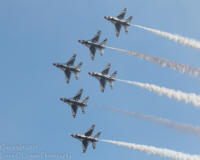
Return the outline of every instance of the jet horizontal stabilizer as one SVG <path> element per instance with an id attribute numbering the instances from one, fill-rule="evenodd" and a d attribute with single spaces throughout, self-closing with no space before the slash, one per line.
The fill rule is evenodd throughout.
<path id="1" fill-rule="evenodd" d="M 101 45 L 105 46 L 104 45 L 106 44 L 107 40 L 107 38 L 103 40 L 100 44 Z"/>
<path id="2" fill-rule="evenodd" d="M 86 97 L 83 101 L 84 104 L 87 104 L 87 102 L 89 98 L 89 97 L 90 96 Z"/>
<path id="3" fill-rule="evenodd" d="M 77 67 L 75 68 L 80 69 L 83 64 L 83 62 L 80 62 L 77 66 Z"/>
<path id="4" fill-rule="evenodd" d="M 114 85 L 113 81 L 110 81 L 110 86 L 112 90 L 114 86 Z"/>
<path id="5" fill-rule="evenodd" d="M 100 55 L 103 56 L 104 54 L 104 50 L 102 48 L 100 51 Z"/>
<path id="6" fill-rule="evenodd" d="M 81 107 L 83 115 L 84 113 L 85 115 L 85 107 Z"/>
<path id="7" fill-rule="evenodd" d="M 75 77 L 77 81 L 79 77 L 79 76 L 78 72 L 75 72 Z"/>
<path id="8" fill-rule="evenodd" d="M 131 16 L 126 20 L 129 24 L 133 18 L 133 16 Z"/>
<path id="9" fill-rule="evenodd" d="M 115 77 L 117 73 L 117 71 L 115 71 L 111 76 L 112 78 L 116 78 Z"/>
<path id="10" fill-rule="evenodd" d="M 93 149 L 96 149 L 96 143 L 94 142 L 92 142 L 92 145 Z"/>
<path id="11" fill-rule="evenodd" d="M 98 138 L 99 138 L 99 137 L 101 133 L 102 132 L 99 132 L 93 137 Z"/>

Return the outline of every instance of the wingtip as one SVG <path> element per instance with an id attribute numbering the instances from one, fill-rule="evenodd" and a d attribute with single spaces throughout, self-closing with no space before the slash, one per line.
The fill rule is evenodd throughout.
<path id="1" fill-rule="evenodd" d="M 75 53 L 74 52 L 73 57 L 76 57 L 78 55 Z"/>

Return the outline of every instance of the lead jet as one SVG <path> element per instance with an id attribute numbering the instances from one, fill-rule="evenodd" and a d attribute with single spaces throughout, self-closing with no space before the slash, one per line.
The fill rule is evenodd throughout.
<path id="1" fill-rule="evenodd" d="M 77 139 L 81 141 L 82 143 L 82 149 L 83 147 L 82 152 L 84 153 L 86 152 L 89 142 L 93 143 L 92 144 L 93 149 L 97 148 L 96 147 L 96 142 L 98 142 L 98 137 L 100 136 L 101 132 L 98 132 L 95 136 L 91 136 L 95 127 L 94 123 L 92 126 L 86 133 L 82 134 L 73 134 L 71 135 L 72 137 Z"/>
<path id="2" fill-rule="evenodd" d="M 78 80 L 79 76 L 80 69 L 83 63 L 81 62 L 77 65 L 79 66 L 74 66 L 74 63 L 77 55 L 75 53 L 70 59 L 68 62 L 64 63 L 53 63 L 54 66 L 64 71 L 66 79 L 66 83 L 69 83 L 70 81 L 71 73 L 74 73 L 75 75 L 76 80 Z"/>
<path id="3" fill-rule="evenodd" d="M 98 42 L 101 34 L 101 31 L 99 30 L 94 37 L 90 40 L 78 40 L 79 43 L 83 44 L 89 48 L 90 50 L 90 56 L 93 61 L 95 56 L 96 50 L 98 50 L 100 51 L 100 55 L 103 56 L 106 42 L 107 42 L 107 39 L 105 39 L 100 43 Z"/>
<path id="4" fill-rule="evenodd" d="M 113 87 L 113 82 L 115 81 L 115 77 L 117 73 L 117 71 L 116 71 L 111 75 L 109 75 L 109 72 L 111 65 L 109 62 L 105 68 L 104 68 L 102 72 L 88 72 L 88 74 L 92 76 L 98 80 L 99 80 L 101 88 L 101 92 L 105 92 L 104 91 L 106 84 L 106 82 L 109 82 L 110 84 L 111 90 Z"/>
<path id="5" fill-rule="evenodd" d="M 87 106 L 87 102 L 89 98 L 89 96 L 87 97 L 82 101 L 80 100 L 82 95 L 83 89 L 81 88 L 77 94 L 72 98 L 61 98 L 59 99 L 65 103 L 69 104 L 71 106 L 72 110 L 72 115 L 74 119 L 76 116 L 76 114 L 79 106 L 82 110 L 83 115 L 85 112 L 85 107 Z"/>
<path id="6" fill-rule="evenodd" d="M 127 10 L 125 7 L 118 16 L 114 17 L 108 16 L 104 16 L 105 19 L 109 21 L 115 25 L 115 30 L 117 38 L 118 37 L 122 26 L 124 27 L 126 35 L 128 32 L 128 28 L 131 24 L 130 23 L 133 17 L 131 15 L 126 21 L 124 18 Z"/>

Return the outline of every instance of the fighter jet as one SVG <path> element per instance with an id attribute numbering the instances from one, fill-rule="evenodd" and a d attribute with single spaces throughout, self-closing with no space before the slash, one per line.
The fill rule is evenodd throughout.
<path id="1" fill-rule="evenodd" d="M 113 87 L 113 82 L 115 81 L 115 77 L 117 73 L 117 71 L 116 71 L 111 75 L 109 75 L 109 72 L 111 65 L 109 62 L 105 68 L 104 68 L 102 72 L 88 72 L 88 74 L 94 77 L 98 80 L 100 81 L 101 91 L 101 92 L 105 92 L 104 91 L 106 84 L 106 82 L 109 82 L 110 84 L 111 90 Z"/>
<path id="2" fill-rule="evenodd" d="M 87 102 L 89 98 L 89 96 L 87 97 L 82 101 L 80 100 L 82 95 L 83 89 L 81 88 L 77 94 L 72 98 L 61 98 L 59 99 L 65 103 L 69 104 L 71 106 L 72 110 L 72 115 L 74 119 L 76 116 L 77 110 L 79 106 L 82 110 L 83 115 L 85 112 L 85 107 L 87 106 Z"/>
<path id="3" fill-rule="evenodd" d="M 125 32 L 126 33 L 128 33 L 128 26 L 132 25 L 130 23 L 133 17 L 131 15 L 126 21 L 124 18 L 127 10 L 125 7 L 118 16 L 114 17 L 108 16 L 104 16 L 105 20 L 106 19 L 115 25 L 115 30 L 117 38 L 118 37 L 122 26 L 124 26 Z"/>
<path id="4" fill-rule="evenodd" d="M 101 31 L 99 30 L 94 37 L 90 40 L 78 40 L 78 42 L 85 45 L 86 46 L 90 49 L 90 56 L 93 61 L 95 56 L 96 50 L 98 50 L 100 51 L 100 55 L 103 56 L 105 47 L 105 43 L 107 42 L 107 39 L 105 39 L 100 43 L 98 42 L 101 34 Z"/>
<path id="5" fill-rule="evenodd" d="M 82 134 L 73 134 L 71 135 L 72 137 L 77 139 L 81 141 L 82 143 L 82 148 L 83 148 L 82 152 L 85 153 L 87 149 L 89 142 L 93 143 L 92 144 L 93 149 L 97 148 L 96 147 L 96 142 L 98 142 L 98 137 L 100 136 L 101 132 L 98 132 L 95 136 L 91 136 L 95 127 L 94 123 L 92 126 L 86 133 Z"/>
<path id="6" fill-rule="evenodd" d="M 81 62 L 77 65 L 79 66 L 74 66 L 74 63 L 77 55 L 75 53 L 70 59 L 68 62 L 64 63 L 53 63 L 54 66 L 64 71 L 66 79 L 66 83 L 69 83 L 70 81 L 71 73 L 74 73 L 75 75 L 76 80 L 78 80 L 79 76 L 80 69 L 83 63 Z"/>

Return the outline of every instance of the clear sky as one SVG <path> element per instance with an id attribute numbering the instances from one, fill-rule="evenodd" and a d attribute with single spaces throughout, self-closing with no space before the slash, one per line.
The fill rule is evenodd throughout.
<path id="1" fill-rule="evenodd" d="M 195 67 L 199 67 L 200 51 L 173 42 L 138 28 L 130 27 L 127 36 L 122 28 L 119 38 L 115 36 L 114 26 L 103 18 L 105 15 L 116 16 L 125 6 L 128 10 L 126 17 L 133 15 L 132 23 L 146 26 L 200 40 L 199 0 L 188 1 L 178 0 L 161 1 L 157 0 L 100 0 L 87 0 L 81 1 L 73 0 L 0 0 L 0 71 L 1 75 L 0 82 L 0 124 L 1 128 L 0 135 L 0 144 L 14 145 L 19 144 L 38 144 L 38 150 L 29 150 L 29 152 L 67 153 L 71 155 L 71 160 L 84 159 L 92 160 L 113 159 L 119 160 L 123 159 L 158 160 L 162 158 L 109 144 L 98 143 L 95 151 L 89 146 L 86 154 L 82 154 L 82 148 L 81 143 L 69 136 L 73 133 L 83 133 L 94 123 L 96 127 L 94 133 L 102 131 L 100 138 L 124 141 L 156 146 L 194 154 L 200 154 L 200 137 L 187 134 L 150 122 L 106 111 L 92 107 L 92 105 L 116 107 L 130 111 L 157 116 L 184 123 L 195 125 L 200 125 L 200 110 L 188 104 L 170 99 L 131 85 L 115 82 L 113 91 L 107 86 L 104 93 L 100 92 L 99 82 L 88 75 L 88 71 L 101 71 L 107 63 L 111 62 L 111 72 L 118 71 L 117 78 L 150 83 L 166 87 L 199 94 L 200 82 L 197 78 L 168 69 L 136 58 L 130 55 L 107 49 L 102 57 L 97 52 L 94 63 L 90 60 L 88 48 L 78 43 L 78 39 L 91 39 L 99 29 L 103 31 L 100 40 L 108 38 L 107 45 L 131 50 L 168 59 Z M 77 53 L 76 65 L 83 60 L 82 70 L 78 82 L 73 75 L 69 85 L 65 84 L 64 74 L 52 65 L 53 62 L 65 62 L 71 57 L 73 53 Z M 71 108 L 58 99 L 62 97 L 73 97 L 80 88 L 84 88 L 83 97 L 90 96 L 85 116 L 78 111 L 76 119 L 72 119 Z M 0 148 L 0 153 L 9 152 L 13 153 L 13 150 L 4 150 Z"/>

